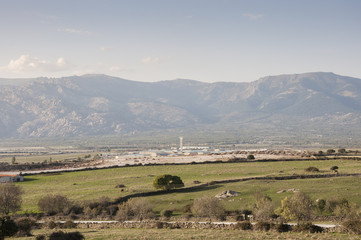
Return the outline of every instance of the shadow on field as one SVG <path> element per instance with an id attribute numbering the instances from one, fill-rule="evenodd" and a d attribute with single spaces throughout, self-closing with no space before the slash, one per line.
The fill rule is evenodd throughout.
<path id="1" fill-rule="evenodd" d="M 24 182 L 26 182 L 38 180 L 39 179 L 34 178 L 24 177 L 23 183 Z"/>
<path id="2" fill-rule="evenodd" d="M 168 190 L 164 190 L 145 192 L 132 194 L 122 197 L 119 198 L 114 201 L 115 205 L 126 201 L 130 199 L 130 198 L 139 197 L 155 196 L 168 194 L 175 193 L 186 193 L 204 191 L 215 189 L 224 186 L 220 184 L 211 184 L 205 183 L 207 184 L 202 184 L 200 185 L 182 188 Z"/>

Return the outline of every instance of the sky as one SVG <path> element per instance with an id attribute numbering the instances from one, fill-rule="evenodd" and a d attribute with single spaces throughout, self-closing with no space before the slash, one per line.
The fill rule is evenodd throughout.
<path id="1" fill-rule="evenodd" d="M 96 0 L 63 0 L 59 1 L 39 0 L 1 0 L 0 5 L 0 78 L 58 77 L 88 74 L 105 74 L 132 80 L 149 82 L 182 78 L 208 82 L 250 82 L 266 76 L 320 71 L 361 78 L 361 0 Z"/>

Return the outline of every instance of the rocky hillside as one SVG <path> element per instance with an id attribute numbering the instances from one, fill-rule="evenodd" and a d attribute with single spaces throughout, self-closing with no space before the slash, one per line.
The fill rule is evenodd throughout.
<path id="1" fill-rule="evenodd" d="M 250 83 L 233 83 L 229 82 L 207 83 L 189 80 L 176 80 L 151 83 L 138 82 L 102 75 L 87 75 L 61 78 L 15 79 L 0 79 L 0 138 L 34 136 L 39 137 L 120 134 L 157 129 L 184 128 L 206 124 L 210 125 L 215 124 L 251 124 L 255 121 L 262 123 L 276 122 L 280 124 L 285 124 L 296 121 L 300 123 L 301 128 L 312 123 L 320 123 L 332 126 L 336 124 L 357 126 L 361 126 L 361 79 L 341 76 L 330 73 L 308 73 L 302 74 L 266 77 Z"/>

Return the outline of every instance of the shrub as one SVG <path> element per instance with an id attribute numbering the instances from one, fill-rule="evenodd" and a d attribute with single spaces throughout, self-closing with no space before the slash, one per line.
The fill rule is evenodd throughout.
<path id="1" fill-rule="evenodd" d="M 161 211 L 161 216 L 168 218 L 172 216 L 173 212 L 172 210 L 165 210 L 165 209 Z"/>
<path id="2" fill-rule="evenodd" d="M 18 229 L 18 228 L 15 222 L 7 216 L 0 218 L 0 239 L 4 239 L 4 237 L 11 236 L 15 235 L 17 233 Z"/>
<path id="3" fill-rule="evenodd" d="M 342 228 L 343 226 L 344 231 L 355 234 L 361 234 L 361 220 L 357 219 L 352 220 L 344 221 L 342 224 Z"/>
<path id="4" fill-rule="evenodd" d="M 327 154 L 331 154 L 335 153 L 335 150 L 333 149 L 328 149 L 327 152 Z"/>
<path id="5" fill-rule="evenodd" d="M 345 154 L 346 153 L 346 149 L 344 148 L 340 148 L 339 150 L 338 148 L 338 153 L 343 154 Z"/>
<path id="6" fill-rule="evenodd" d="M 49 229 L 53 229 L 57 227 L 59 225 L 53 221 L 49 221 L 51 222 L 48 222 L 47 226 Z"/>
<path id="7" fill-rule="evenodd" d="M 76 228 L 77 226 L 77 224 L 72 221 L 69 220 L 65 222 L 62 226 L 62 228 Z"/>
<path id="8" fill-rule="evenodd" d="M 311 166 L 311 167 L 306 168 L 305 171 L 308 172 L 319 172 L 319 169 L 315 167 Z"/>
<path id="9" fill-rule="evenodd" d="M 332 171 L 337 171 L 338 170 L 338 166 L 333 166 L 329 169 Z"/>
<path id="10" fill-rule="evenodd" d="M 154 188 L 157 189 L 168 190 L 183 187 L 184 185 L 184 184 L 180 177 L 176 176 L 168 175 L 162 175 L 156 177 L 153 183 Z"/>
<path id="11" fill-rule="evenodd" d="M 316 199 L 316 205 L 317 209 L 321 212 L 325 210 L 326 204 L 326 200 L 322 199 L 318 199 L 317 201 Z"/>
<path id="12" fill-rule="evenodd" d="M 278 232 L 280 233 L 283 232 L 287 232 L 291 230 L 290 226 L 287 224 L 281 223 L 277 223 L 279 224 L 274 225 L 272 229 L 273 229 Z"/>
<path id="13" fill-rule="evenodd" d="M 193 203 L 193 211 L 196 216 L 202 217 L 206 217 L 210 219 L 214 218 L 218 219 L 222 219 L 223 218 L 225 214 L 225 210 L 223 206 L 219 200 L 213 197 L 203 197 L 201 198 L 195 199 Z"/>
<path id="14" fill-rule="evenodd" d="M 46 239 L 45 235 L 38 235 L 38 237 L 37 235 L 35 239 L 38 240 L 45 240 Z"/>
<path id="15" fill-rule="evenodd" d="M 72 232 L 66 233 L 62 231 L 56 231 L 58 232 L 54 232 L 49 236 L 49 240 L 81 240 L 85 239 L 83 235 L 79 232 Z"/>
<path id="16" fill-rule="evenodd" d="M 239 222 L 233 227 L 236 229 L 247 230 L 251 230 L 252 228 L 252 224 L 248 221 L 242 221 L 244 222 Z"/>
<path id="17" fill-rule="evenodd" d="M 60 195 L 49 195 L 42 197 L 38 202 L 38 206 L 40 210 L 49 215 L 54 215 L 60 213 L 62 213 L 69 207 L 70 203 L 70 202 L 67 197 Z"/>
<path id="18" fill-rule="evenodd" d="M 263 231 L 269 231 L 271 228 L 271 224 L 268 222 L 262 221 L 257 222 L 254 226 L 255 231 L 256 230 Z"/>
<path id="19" fill-rule="evenodd" d="M 295 226 L 294 226 L 292 230 L 296 232 L 304 232 L 315 233 L 319 233 L 323 231 L 323 228 L 321 227 L 308 222 L 308 223 L 299 224 Z"/>
<path id="20" fill-rule="evenodd" d="M 250 154 L 247 156 L 248 161 L 249 160 L 254 160 L 255 159 L 254 155 Z"/>
<path id="21" fill-rule="evenodd" d="M 31 236 L 31 229 L 36 225 L 36 221 L 34 219 L 26 217 L 22 217 L 24 218 L 21 218 L 16 221 L 16 225 L 18 226 L 18 236 Z"/>
<path id="22" fill-rule="evenodd" d="M 152 205 L 146 199 L 138 198 L 133 198 L 124 203 L 119 206 L 119 209 L 116 216 L 121 221 L 136 219 L 138 220 L 149 219 L 154 217 L 154 214 L 152 210 Z"/>

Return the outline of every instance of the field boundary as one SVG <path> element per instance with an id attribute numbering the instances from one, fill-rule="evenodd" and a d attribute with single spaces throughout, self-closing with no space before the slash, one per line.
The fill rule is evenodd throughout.
<path id="1" fill-rule="evenodd" d="M 240 182 L 254 180 L 287 180 L 300 179 L 323 178 L 344 177 L 361 176 L 361 173 L 352 173 L 348 174 L 323 174 L 301 175 L 277 176 L 252 177 L 247 177 L 238 179 L 218 180 L 205 183 L 193 186 L 180 188 L 176 189 L 166 190 L 151 191 L 131 194 L 116 199 L 112 204 L 117 204 L 125 202 L 131 198 L 140 197 L 156 196 L 161 195 L 175 193 L 181 193 L 185 192 L 194 191 L 214 185 L 218 184 L 229 183 Z"/>

